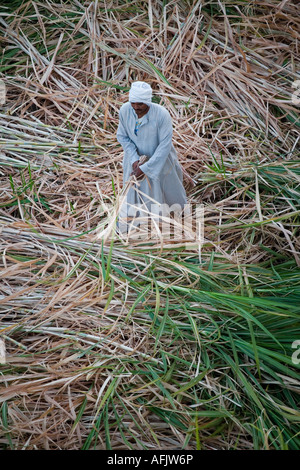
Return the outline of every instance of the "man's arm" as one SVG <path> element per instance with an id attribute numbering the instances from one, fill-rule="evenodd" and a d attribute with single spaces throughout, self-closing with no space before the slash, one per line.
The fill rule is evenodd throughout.
<path id="1" fill-rule="evenodd" d="M 153 179 L 159 179 L 162 170 L 168 156 L 170 152 L 172 144 L 172 136 L 173 132 L 172 125 L 172 121 L 170 115 L 166 110 L 163 114 L 158 122 L 158 126 L 159 144 L 156 149 L 154 153 L 148 161 L 140 166 L 140 169 L 149 177 Z"/>
<path id="2" fill-rule="evenodd" d="M 139 155 L 138 155 L 136 146 L 132 140 L 129 137 L 124 124 L 124 119 L 122 115 L 122 112 L 120 110 L 119 117 L 119 124 L 117 132 L 117 139 L 118 141 L 122 146 L 125 154 L 130 160 L 131 165 L 136 161 L 139 159 Z"/>

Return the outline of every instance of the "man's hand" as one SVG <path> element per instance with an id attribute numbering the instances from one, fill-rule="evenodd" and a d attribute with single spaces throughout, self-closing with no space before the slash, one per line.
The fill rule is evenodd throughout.
<path id="1" fill-rule="evenodd" d="M 139 165 L 139 161 L 138 160 L 136 161 L 132 164 L 133 172 L 137 169 Z"/>
<path id="2" fill-rule="evenodd" d="M 137 161 L 135 162 L 134 162 L 132 166 L 133 170 L 133 173 L 132 171 L 131 175 L 135 175 L 137 179 L 143 178 L 141 177 L 145 174 L 144 173 L 139 167 L 139 162 Z"/>

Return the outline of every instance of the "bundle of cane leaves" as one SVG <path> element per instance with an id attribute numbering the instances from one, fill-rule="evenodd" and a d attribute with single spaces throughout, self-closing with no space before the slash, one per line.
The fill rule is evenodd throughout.
<path id="1" fill-rule="evenodd" d="M 299 319 L 300 291 L 299 246 L 299 107 L 297 103 L 299 6 L 297 1 L 234 2 L 190 1 L 113 2 L 95 1 L 3 1 L 1 5 L 0 26 L 1 37 L 0 78 L 6 85 L 6 99 L 0 110 L 0 272 L 0 357 L 0 445 L 1 449 L 187 449 L 300 449 L 299 428 Z M 146 80 L 154 89 L 154 101 L 169 109 L 173 123 L 173 140 L 182 166 L 197 185 L 185 187 L 193 210 L 203 204 L 204 217 L 203 240 L 190 243 L 182 237 L 165 244 L 159 239 L 132 239 L 127 243 L 113 231 L 116 205 L 128 187 L 122 183 L 122 150 L 116 139 L 119 107 L 127 100 L 131 81 Z"/>

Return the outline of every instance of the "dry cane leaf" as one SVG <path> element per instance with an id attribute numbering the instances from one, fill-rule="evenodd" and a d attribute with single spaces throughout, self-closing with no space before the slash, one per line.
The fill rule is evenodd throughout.
<path id="1" fill-rule="evenodd" d="M 5 344 L 4 340 L 0 338 L 0 364 L 5 364 L 6 362 L 6 351 Z"/>

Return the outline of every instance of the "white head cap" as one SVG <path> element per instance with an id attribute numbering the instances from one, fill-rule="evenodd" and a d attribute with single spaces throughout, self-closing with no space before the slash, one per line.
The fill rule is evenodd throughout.
<path id="1" fill-rule="evenodd" d="M 152 104 L 151 103 L 152 95 L 152 89 L 150 85 L 148 83 L 140 81 L 139 81 L 132 83 L 131 87 L 129 91 L 129 101 L 133 103 L 137 102 L 144 103 L 148 105 Z"/>

